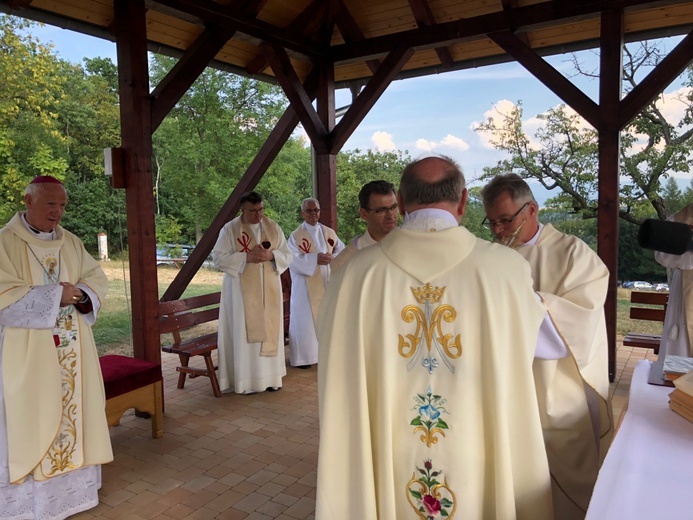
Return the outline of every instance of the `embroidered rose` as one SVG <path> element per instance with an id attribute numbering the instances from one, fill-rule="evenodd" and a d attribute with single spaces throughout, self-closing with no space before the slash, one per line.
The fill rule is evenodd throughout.
<path id="1" fill-rule="evenodd" d="M 328 238 L 328 244 L 332 247 L 334 247 L 334 240 L 332 238 Z"/>
<path id="2" fill-rule="evenodd" d="M 271 245 L 271 242 L 267 240 L 266 240 L 262 242 L 262 244 L 263 248 L 268 249 L 270 249 Z"/>
<path id="3" fill-rule="evenodd" d="M 430 516 L 436 516 L 440 513 L 441 509 L 441 505 L 440 501 L 431 495 L 427 493 L 423 498 L 422 502 L 427 514 Z"/>

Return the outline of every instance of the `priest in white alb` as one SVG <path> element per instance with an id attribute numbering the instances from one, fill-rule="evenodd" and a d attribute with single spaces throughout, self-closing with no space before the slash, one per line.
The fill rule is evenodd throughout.
<path id="1" fill-rule="evenodd" d="M 659 354 L 659 361 L 663 361 L 667 355 L 673 355 L 689 357 L 693 356 L 693 344 L 691 340 L 693 336 L 693 252 L 688 251 L 680 255 L 675 255 L 657 251 L 654 255 L 657 262 L 668 269 L 670 291 L 666 311 Z M 671 216 L 667 220 L 686 224 L 693 227 L 693 204 L 689 204 Z"/>
<path id="2" fill-rule="evenodd" d="M 280 275 L 291 264 L 292 256 L 283 232 L 276 222 L 264 216 L 264 205 L 261 195 L 256 192 L 246 192 L 240 198 L 241 215 L 226 224 L 222 229 L 212 252 L 215 266 L 224 273 L 223 279 L 218 330 L 219 382 L 222 391 L 246 394 L 280 389 L 286 370 L 284 350 L 283 303 Z"/>
<path id="3" fill-rule="evenodd" d="M 43 519 L 59 520 L 96 506 L 101 482 L 100 465 L 113 459 L 105 411 L 105 395 L 98 357 L 91 329 L 107 291 L 107 279 L 98 262 L 87 252 L 79 239 L 59 225 L 67 203 L 67 193 L 61 182 L 52 176 L 39 176 L 25 190 L 26 211 L 18 212 L 0 232 L 0 520 Z"/>
<path id="4" fill-rule="evenodd" d="M 542 225 L 538 219 L 538 206 L 528 185 L 518 174 L 505 174 L 494 177 L 481 191 L 486 214 L 485 222 L 500 242 L 513 248 L 527 260 L 531 269 L 535 289 L 546 305 L 558 341 L 553 342 L 560 347 L 547 355 L 539 352 L 533 364 L 544 435 L 552 478 L 554 507 L 556 519 L 575 520 L 584 518 L 601 464 L 610 445 L 614 430 L 609 392 L 607 336 L 603 306 L 606 298 L 609 276 L 608 269 L 589 246 L 576 237 L 559 232 L 550 224 Z"/>
<path id="5" fill-rule="evenodd" d="M 320 431 L 315 518 L 335 520 L 381 520 L 388 519 L 543 520 L 552 518 L 550 479 L 532 373 L 532 364 L 538 332 L 546 310 L 533 292 L 529 266 L 510 249 L 478 239 L 459 225 L 468 198 L 460 168 L 449 158 L 429 157 L 410 164 L 404 170 L 397 199 L 405 221 L 377 244 L 357 252 L 329 283 L 321 310 L 318 331 L 320 353 L 318 372 Z"/>
<path id="6" fill-rule="evenodd" d="M 319 222 L 320 206 L 318 199 L 308 198 L 301 203 L 301 211 L 304 221 L 289 237 L 288 245 L 293 255 L 293 261 L 289 267 L 292 283 L 291 289 L 289 338 L 290 356 L 290 365 L 306 369 L 318 362 L 318 346 L 316 334 L 316 325 L 317 313 L 330 277 L 331 264 L 337 255 L 344 250 L 344 245 L 334 230 Z"/>

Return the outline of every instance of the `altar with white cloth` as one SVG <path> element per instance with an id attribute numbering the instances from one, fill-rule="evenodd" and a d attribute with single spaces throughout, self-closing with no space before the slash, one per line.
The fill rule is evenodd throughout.
<path id="1" fill-rule="evenodd" d="M 600 471 L 586 517 L 587 520 L 600 520 L 614 518 L 626 518 L 630 520 L 661 518 L 693 518 L 693 498 L 691 474 L 693 467 L 693 424 L 671 410 L 668 403 L 673 388 L 648 384 L 648 378 L 652 362 L 643 359 L 636 367 L 632 378 L 627 411 Z"/>

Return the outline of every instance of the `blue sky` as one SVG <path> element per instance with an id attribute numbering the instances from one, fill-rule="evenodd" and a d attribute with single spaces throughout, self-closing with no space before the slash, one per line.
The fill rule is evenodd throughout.
<path id="1" fill-rule="evenodd" d="M 473 130 L 474 125 L 493 113 L 495 107 L 502 109 L 522 100 L 527 128 L 536 128 L 536 116 L 561 103 L 560 99 L 517 63 L 508 63 L 393 82 L 347 142 L 344 149 L 407 150 L 412 157 L 418 157 L 432 152 L 448 154 L 460 163 L 470 184 L 475 186 L 475 180 L 482 172 L 483 167 L 493 165 L 504 156 L 491 147 L 485 138 Z M 116 61 L 115 43 L 46 25 L 29 31 L 45 43 L 52 42 L 56 53 L 63 59 L 80 63 L 84 57 L 108 57 Z M 582 77 L 576 77 L 571 80 L 592 99 L 597 100 L 598 81 Z M 570 55 L 560 55 L 547 58 L 548 63 L 569 76 L 573 70 Z M 598 64 L 595 53 L 586 51 L 577 55 L 593 69 Z M 339 90 L 336 97 L 338 108 L 351 102 L 351 93 L 347 90 Z M 549 196 L 539 185 L 532 185 L 538 200 L 541 204 Z M 665 100 L 670 111 L 680 110 L 680 104 Z M 666 91 L 673 97 L 679 85 L 673 85 Z M 670 50 L 678 38 L 666 45 Z M 681 179 L 682 185 L 688 186 L 688 179 Z"/>

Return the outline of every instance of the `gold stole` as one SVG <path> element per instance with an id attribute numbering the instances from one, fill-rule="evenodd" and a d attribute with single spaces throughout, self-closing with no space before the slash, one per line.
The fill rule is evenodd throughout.
<path id="1" fill-rule="evenodd" d="M 246 330 L 248 343 L 261 343 L 260 355 L 268 357 L 276 356 L 278 352 L 278 342 L 280 322 L 279 308 L 275 303 L 280 300 L 281 289 L 279 279 L 271 273 L 264 273 L 265 263 L 272 270 L 271 262 L 246 263 L 244 270 L 240 277 L 240 283 L 244 308 Z M 257 245 L 253 232 L 245 221 L 240 217 L 232 221 L 231 231 L 235 241 L 235 245 L 239 252 L 249 252 Z M 274 250 L 279 242 L 275 226 L 264 216 L 261 223 L 261 242 L 266 249 Z"/>
<path id="2" fill-rule="evenodd" d="M 306 278 L 306 283 L 314 324 L 317 324 L 317 315 L 319 307 L 324 295 L 325 285 L 322 276 L 321 266 L 317 265 L 313 274 Z M 303 225 L 300 225 L 292 234 L 295 242 L 302 253 L 318 253 L 316 248 L 310 235 Z M 318 224 L 323 233 L 323 237 L 327 246 L 327 252 L 331 254 L 338 240 L 336 233 L 330 228 L 321 224 Z"/>
<path id="3" fill-rule="evenodd" d="M 82 363 L 80 335 L 76 310 L 72 304 L 60 308 L 53 332 L 57 358 L 60 368 L 62 396 L 62 412 L 59 428 L 47 452 L 33 472 L 35 480 L 40 481 L 80 468 L 84 463 L 83 422 L 83 396 Z M 29 254 L 29 263 L 32 279 L 39 285 L 55 283 L 60 275 L 60 281 L 68 281 L 67 269 L 59 264 L 60 260 L 59 249 L 52 247 L 30 246 L 33 252 Z"/>

